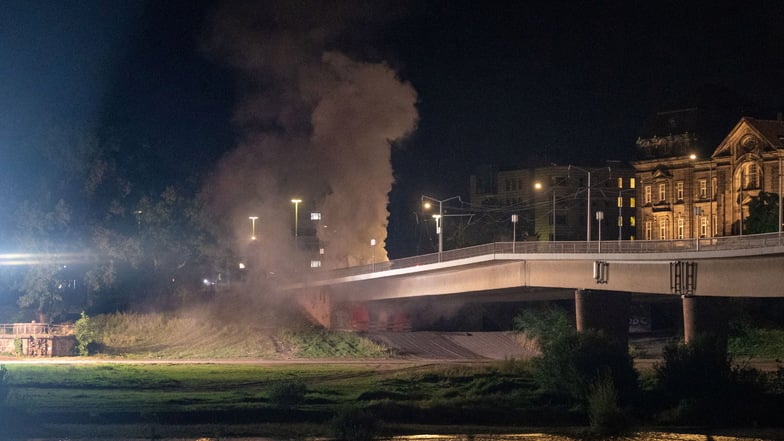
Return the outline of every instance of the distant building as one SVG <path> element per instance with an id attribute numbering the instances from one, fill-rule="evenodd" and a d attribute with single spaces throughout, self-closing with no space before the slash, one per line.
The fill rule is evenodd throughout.
<path id="1" fill-rule="evenodd" d="M 546 167 L 504 170 L 488 173 L 489 168 L 483 168 L 484 176 L 477 174 L 471 177 L 470 200 L 473 205 L 483 205 L 490 209 L 504 208 L 512 214 L 517 214 L 524 220 L 533 224 L 533 230 L 540 240 L 577 241 L 586 241 L 590 222 L 591 240 L 600 239 L 599 228 L 601 224 L 601 240 L 634 239 L 635 233 L 635 170 L 618 162 L 609 162 L 605 167 L 598 168 L 554 165 Z M 601 223 L 596 217 L 597 210 L 603 213 Z M 589 186 L 591 195 L 590 212 L 588 206 Z M 495 185 L 480 185 L 491 182 Z"/>
<path id="2" fill-rule="evenodd" d="M 718 145 L 708 147 L 701 142 L 700 134 L 689 131 L 688 119 L 694 119 L 694 108 L 681 111 L 660 113 L 663 128 L 670 124 L 669 133 L 638 138 L 637 145 L 641 160 L 634 162 L 639 193 L 637 237 L 647 240 L 664 240 L 744 234 L 741 219 L 747 218 L 749 201 L 763 192 L 780 193 L 781 158 L 784 153 L 784 123 L 780 120 L 762 120 L 749 117 L 742 117 Z"/>

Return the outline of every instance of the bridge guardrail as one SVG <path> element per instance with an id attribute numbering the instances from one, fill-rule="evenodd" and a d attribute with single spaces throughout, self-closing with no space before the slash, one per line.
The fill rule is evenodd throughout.
<path id="1" fill-rule="evenodd" d="M 327 275 L 331 278 L 347 277 L 395 269 L 412 267 L 488 255 L 509 254 L 598 254 L 610 253 L 631 254 L 701 251 L 715 250 L 720 251 L 776 247 L 784 245 L 784 234 L 774 233 L 737 236 L 727 236 L 693 239 L 665 240 L 648 240 L 566 241 L 539 241 L 499 242 L 445 251 L 440 254 L 434 253 L 409 257 L 367 265 L 331 270 L 324 270 L 311 273 L 311 277 L 317 279 Z"/>

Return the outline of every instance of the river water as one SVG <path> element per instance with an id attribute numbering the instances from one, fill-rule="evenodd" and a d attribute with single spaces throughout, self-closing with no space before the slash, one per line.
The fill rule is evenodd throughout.
<path id="1" fill-rule="evenodd" d="M 688 433 L 662 432 L 640 432 L 625 436 L 610 438 L 614 441 L 771 441 L 784 440 L 784 429 L 774 431 L 757 431 L 747 434 L 738 434 Z M 495 434 L 489 435 L 476 434 L 470 435 L 465 434 L 447 435 L 413 435 L 379 438 L 379 441 L 576 441 L 584 439 L 579 437 L 548 434 L 542 433 L 527 433 L 525 434 L 505 434 L 499 435 Z M 159 441 L 284 441 L 274 438 L 253 437 L 249 438 L 214 438 L 205 437 L 201 438 L 161 438 Z M 329 438 L 308 438 L 302 441 L 327 441 Z M 125 440 L 128 441 L 142 441 L 141 437 L 137 440 Z M 602 438 L 591 438 L 597 440 Z"/>

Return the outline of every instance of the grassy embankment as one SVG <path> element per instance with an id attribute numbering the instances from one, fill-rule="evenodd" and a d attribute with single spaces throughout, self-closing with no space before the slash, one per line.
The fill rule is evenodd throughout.
<path id="1" fill-rule="evenodd" d="M 372 413 L 374 419 L 385 422 L 384 429 L 396 433 L 414 430 L 417 424 L 430 424 L 429 432 L 451 430 L 458 422 L 461 426 L 484 425 L 482 431 L 494 431 L 489 425 L 505 426 L 508 431 L 520 425 L 551 425 L 582 421 L 570 411 L 569 404 L 537 392 L 525 363 L 507 362 L 491 366 L 453 366 L 441 367 L 392 364 L 366 365 L 325 365 L 321 364 L 270 366 L 227 364 L 126 365 L 122 364 L 8 366 L 10 392 L 4 417 L 5 436 L 46 437 L 52 436 L 139 437 L 274 435 L 282 436 L 331 435 L 331 419 L 347 406 L 358 407 Z"/>

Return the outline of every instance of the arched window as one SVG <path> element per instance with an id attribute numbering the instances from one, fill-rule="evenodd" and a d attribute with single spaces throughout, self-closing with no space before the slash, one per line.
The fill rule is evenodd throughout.
<path id="1" fill-rule="evenodd" d="M 736 188 L 746 190 L 760 189 L 760 185 L 762 181 L 761 176 L 761 170 L 756 162 L 746 162 L 741 165 L 738 175 L 736 177 Z"/>

